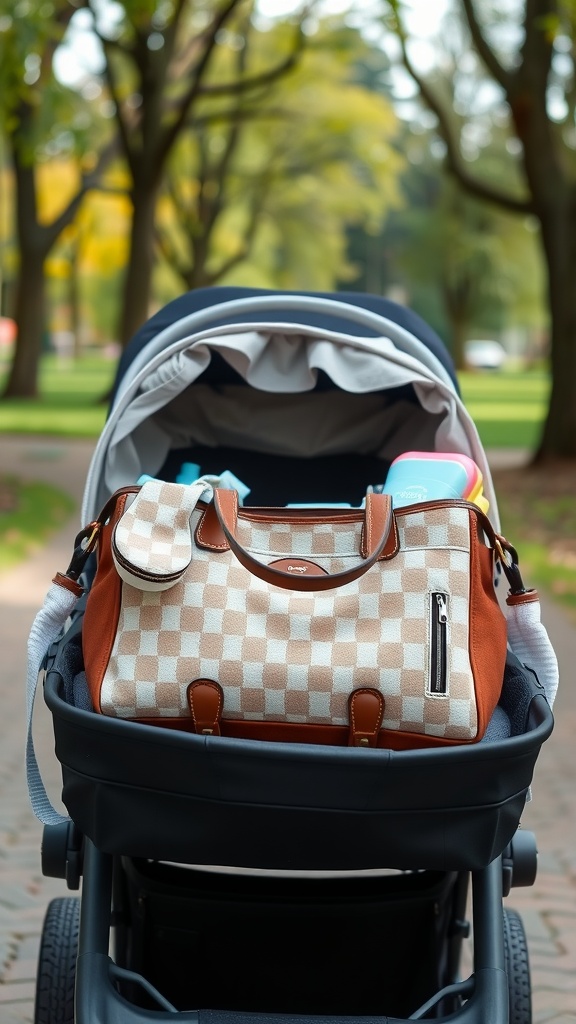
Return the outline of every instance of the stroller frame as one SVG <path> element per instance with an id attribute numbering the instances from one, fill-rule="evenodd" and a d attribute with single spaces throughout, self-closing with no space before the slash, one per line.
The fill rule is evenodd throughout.
<path id="1" fill-rule="evenodd" d="M 42 868 L 44 875 L 65 879 L 72 891 L 82 885 L 81 899 L 74 901 L 70 930 L 62 938 L 64 957 L 56 966 L 45 919 L 34 1024 L 161 1024 L 166 1021 L 207 1024 L 389 1024 L 430 1019 L 458 1024 L 530 1024 L 528 956 L 523 928 L 512 928 L 502 901 L 512 886 L 533 884 L 536 874 L 536 844 L 532 833 L 517 829 L 539 750 L 553 728 L 552 714 L 538 680 L 516 662 L 526 676 L 522 722 L 508 739 L 468 746 L 404 752 L 348 751 L 202 737 L 101 717 L 66 701 L 76 672 L 82 616 L 78 614 L 67 633 L 56 641 L 47 660 L 44 698 L 53 716 L 57 755 L 63 770 L 63 796 L 72 820 L 44 826 Z M 164 858 L 192 874 L 211 871 L 228 830 L 235 840 L 223 848 L 240 871 L 263 865 L 279 878 L 287 864 L 304 878 L 324 870 L 331 880 L 356 872 L 359 878 L 384 868 L 400 871 L 405 881 L 420 878 L 427 900 L 435 889 L 427 874 L 440 873 L 448 895 L 439 910 L 443 943 L 433 969 L 441 982 L 408 1016 L 383 1016 L 371 1010 L 345 1013 L 250 1009 L 248 994 L 236 1009 L 230 1004 L 180 1010 L 130 954 L 120 929 L 135 926 L 118 895 L 138 857 L 160 867 Z M 299 310 L 312 320 L 330 313 L 347 325 L 355 323 L 368 348 L 385 323 L 409 366 L 422 346 L 429 349 L 424 377 L 437 378 L 445 396 L 454 385 L 454 399 L 471 452 L 484 472 L 496 524 L 497 510 L 485 457 L 475 428 L 459 400 L 457 386 L 439 340 L 419 318 L 388 303 L 375 297 L 275 296 L 243 289 L 204 289 L 195 294 L 193 311 L 179 299 L 151 320 L 135 338 L 133 381 L 123 382 L 127 355 L 123 357 L 109 422 L 95 454 L 86 486 L 83 519 L 92 518 L 100 497 L 98 478 L 104 465 L 115 419 L 136 392 L 148 365 L 159 366 L 164 344 L 171 353 L 180 351 L 174 316 L 189 331 L 244 323 L 248 312 L 253 329 L 286 308 L 287 317 Z M 463 980 L 460 974 L 470 883 L 472 896 L 473 972 Z M 300 825 L 314 852 L 303 854 L 289 832 Z M 162 888 L 152 872 L 149 890 L 162 902 Z M 325 880 L 317 879 L 312 894 L 321 894 Z M 382 1004 L 386 1010 L 386 978 L 382 979 Z M 74 994 L 74 1010 L 67 995 L 66 1010 L 61 993 Z M 179 779 L 178 792 L 170 792 L 170 779 Z M 163 850 L 165 823 L 173 821 Z M 259 860 L 259 834 L 267 838 Z M 261 884 L 256 870 L 254 893 Z M 209 782 L 212 768 L 219 782 Z M 113 945 L 118 963 L 109 955 Z"/>
<path id="2" fill-rule="evenodd" d="M 536 874 L 536 844 L 532 833 L 520 830 L 503 854 L 481 870 L 457 875 L 454 910 L 449 933 L 450 950 L 446 971 L 448 983 L 408 1017 L 311 1015 L 201 1009 L 178 1011 L 144 977 L 116 965 L 109 955 L 111 914 L 115 857 L 100 851 L 71 825 L 45 826 L 42 856 L 44 874 L 67 878 L 69 889 L 77 888 L 83 875 L 77 962 L 75 973 L 75 1024 L 159 1024 L 175 1020 L 183 1024 L 299 1024 L 403 1024 L 408 1021 L 432 1019 L 449 1024 L 508 1024 L 510 1004 L 519 997 L 526 997 L 526 977 L 510 976 L 511 963 L 505 943 L 506 929 L 503 925 L 503 897 L 512 886 L 532 885 Z M 468 934 L 466 911 L 469 878 L 471 882 L 474 944 L 473 971 L 467 979 L 457 980 L 462 941 Z M 153 1010 L 134 1005 L 119 990 L 119 983 L 128 983 L 141 989 L 159 1008 Z M 443 1005 L 457 1007 L 437 1017 L 433 1012 Z"/>

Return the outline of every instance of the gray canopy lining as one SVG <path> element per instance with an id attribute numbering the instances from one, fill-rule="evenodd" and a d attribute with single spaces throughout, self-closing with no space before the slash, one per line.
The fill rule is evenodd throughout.
<path id="1" fill-rule="evenodd" d="M 483 474 L 493 522 L 498 526 L 496 504 L 486 459 L 475 426 L 447 378 L 395 346 L 391 339 L 358 337 L 294 325 L 259 323 L 219 327 L 177 341 L 155 356 L 123 384 L 95 452 L 85 488 L 83 521 L 91 519 L 116 488 L 136 481 L 142 473 L 156 474 L 171 449 L 190 445 L 233 446 L 249 450 L 309 456 L 347 452 L 370 453 L 389 459 L 405 450 L 454 451 L 474 457 Z M 215 389 L 196 380 L 208 365 L 215 351 L 251 386 L 233 385 Z M 390 391 L 411 383 L 420 405 L 390 401 Z M 319 370 L 324 372 L 340 390 L 314 392 Z"/>
<path id="2" fill-rule="evenodd" d="M 189 387 L 152 418 L 164 456 L 167 442 L 171 448 L 205 445 L 211 447 L 224 446 L 271 454 L 304 457 L 349 453 L 372 454 L 389 461 L 402 451 L 421 446 L 429 450 L 440 420 L 409 401 L 388 401 L 386 395 L 379 392 L 358 395 L 342 391 L 309 392 L 286 394 L 272 394 L 238 385 L 214 387 L 200 383 Z"/>

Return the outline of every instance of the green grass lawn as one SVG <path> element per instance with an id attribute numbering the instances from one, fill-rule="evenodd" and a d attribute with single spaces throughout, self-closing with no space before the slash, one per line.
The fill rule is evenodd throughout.
<path id="1" fill-rule="evenodd" d="M 549 376 L 542 372 L 532 371 L 527 372 L 477 373 L 460 373 L 459 378 L 463 400 L 476 425 L 485 448 L 525 448 L 533 451 L 538 443 L 541 426 L 546 412 L 549 389 Z"/>
<path id="2" fill-rule="evenodd" d="M 53 356 L 46 356 L 42 361 L 39 384 L 40 396 L 37 400 L 4 399 L 0 401 L 0 433 L 36 434 L 50 436 L 64 436 L 90 438 L 99 436 L 105 421 L 107 410 L 107 401 L 103 400 L 108 393 L 114 377 L 115 364 L 96 355 L 85 357 L 75 363 L 61 363 Z M 0 386 L 6 371 L 4 367 L 4 372 L 0 372 Z"/>

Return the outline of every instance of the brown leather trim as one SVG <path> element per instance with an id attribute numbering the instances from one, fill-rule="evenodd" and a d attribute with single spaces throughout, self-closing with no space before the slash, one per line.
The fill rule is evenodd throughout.
<path id="1" fill-rule="evenodd" d="M 348 742 L 350 746 L 357 746 L 376 747 L 384 715 L 385 705 L 384 697 L 380 691 L 374 688 L 368 687 L 353 690 L 348 699 L 350 725 Z"/>
<path id="2" fill-rule="evenodd" d="M 217 489 L 214 492 L 214 505 L 217 515 L 219 510 L 221 519 L 221 526 L 226 528 L 230 534 L 235 535 L 237 526 L 238 511 L 239 507 L 238 494 L 235 490 Z M 229 545 L 231 538 L 227 537 Z"/>
<path id="3" fill-rule="evenodd" d="M 531 603 L 539 602 L 539 592 L 535 589 L 530 589 L 521 594 L 509 594 L 506 599 L 506 603 L 508 606 L 521 605 Z"/>
<path id="4" fill-rule="evenodd" d="M 138 494 L 141 488 L 137 485 L 128 485 L 117 490 L 108 500 L 100 512 L 96 522 L 102 525 L 113 515 L 116 509 L 118 500 L 122 497 L 126 499 L 128 496 Z M 125 508 L 126 502 L 123 503 Z"/>
<path id="5" fill-rule="evenodd" d="M 378 558 L 377 562 L 388 560 L 394 557 L 399 552 L 400 543 L 396 517 L 394 513 L 392 514 L 391 527 L 386 544 L 382 552 Z"/>
<path id="6" fill-rule="evenodd" d="M 221 735 L 230 738 L 269 742 L 314 744 L 347 747 L 349 739 L 349 728 L 345 726 L 268 722 L 239 721 L 222 719 L 220 723 Z M 456 740 L 394 730 L 381 729 L 378 735 L 377 748 L 398 751 L 435 747 L 462 746 L 473 744 L 478 740 Z M 132 720 L 140 724 L 189 732 L 196 732 L 191 718 L 137 718 Z"/>
<path id="7" fill-rule="evenodd" d="M 216 552 L 221 552 L 229 550 L 229 546 L 221 527 L 212 501 L 207 507 L 199 521 L 195 533 L 195 542 L 199 548 Z"/>
<path id="8" fill-rule="evenodd" d="M 84 588 L 76 581 L 67 576 L 61 572 L 57 572 L 53 578 L 52 582 L 66 589 L 78 598 L 82 596 L 84 592 Z"/>
<path id="9" fill-rule="evenodd" d="M 103 526 L 99 539 L 97 572 L 87 599 L 82 632 L 82 644 L 87 680 L 94 708 L 100 712 L 101 686 L 109 661 L 116 633 L 121 604 L 122 582 L 113 563 L 111 540 L 116 524 L 124 511 L 128 495 L 134 490 L 127 490 L 108 502 L 102 513 L 109 517 Z"/>
<path id="10" fill-rule="evenodd" d="M 507 636 L 506 619 L 497 599 L 494 588 L 494 551 L 483 543 L 478 534 L 478 526 L 483 526 L 470 511 L 470 589 L 469 612 L 469 645 L 471 666 L 474 679 L 478 721 L 477 740 L 482 738 L 501 693 L 506 658 Z"/>
<path id="11" fill-rule="evenodd" d="M 238 513 L 244 520 L 261 523 L 273 523 L 280 519 L 282 523 L 293 525 L 315 525 L 335 522 L 340 523 L 364 522 L 364 510 L 321 508 L 304 508 L 297 510 L 278 506 L 276 507 L 249 507 L 240 509 Z"/>
<path id="12" fill-rule="evenodd" d="M 187 691 L 187 698 L 195 731 L 200 734 L 207 735 L 221 735 L 220 723 L 224 702 L 224 696 L 222 688 L 216 681 L 205 679 L 198 679 L 189 684 Z"/>

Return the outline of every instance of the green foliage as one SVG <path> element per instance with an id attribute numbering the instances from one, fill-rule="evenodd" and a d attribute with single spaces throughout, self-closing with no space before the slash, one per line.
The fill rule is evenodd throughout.
<path id="1" fill-rule="evenodd" d="M 462 193 L 450 179 L 436 178 L 437 195 L 432 203 L 414 207 L 402 217 L 405 240 L 401 247 L 399 263 L 406 281 L 435 286 L 444 299 L 448 316 L 465 322 L 468 337 L 475 330 L 501 331 L 509 323 L 542 324 L 542 299 L 541 266 L 536 256 L 536 246 L 533 234 L 525 223 Z"/>
<path id="2" fill-rule="evenodd" d="M 388 100 L 356 81 L 358 67 L 371 52 L 356 33 L 346 30 L 331 35 L 331 26 L 321 25 L 308 45 L 297 68 L 258 97 L 222 107 L 222 120 L 210 119 L 205 127 L 192 126 L 191 134 L 182 139 L 171 166 L 171 201 L 175 208 L 163 207 L 164 252 L 188 283 L 236 282 L 272 287 L 329 289 L 354 271 L 347 259 L 346 228 L 360 224 L 367 232 L 378 233 L 389 210 L 399 203 L 398 177 L 405 163 L 392 146 L 397 121 Z M 255 69 L 275 63 L 288 43 L 286 25 L 250 37 L 251 60 Z M 230 79 L 234 53 L 221 52 L 212 74 Z M 206 237 L 207 211 L 216 210 L 210 236 Z M 206 265 L 198 266 L 199 237 L 210 243 L 201 250 Z"/>
<path id="3" fill-rule="evenodd" d="M 21 159 L 33 164 L 39 146 L 44 147 L 44 156 L 74 150 L 85 137 L 87 122 L 79 115 L 84 103 L 75 92 L 62 86 L 54 77 L 52 61 L 54 53 L 65 37 L 69 22 L 76 8 L 69 0 L 46 0 L 37 4 L 31 0 L 0 0 L 0 117 L 4 131 L 18 145 Z"/>

